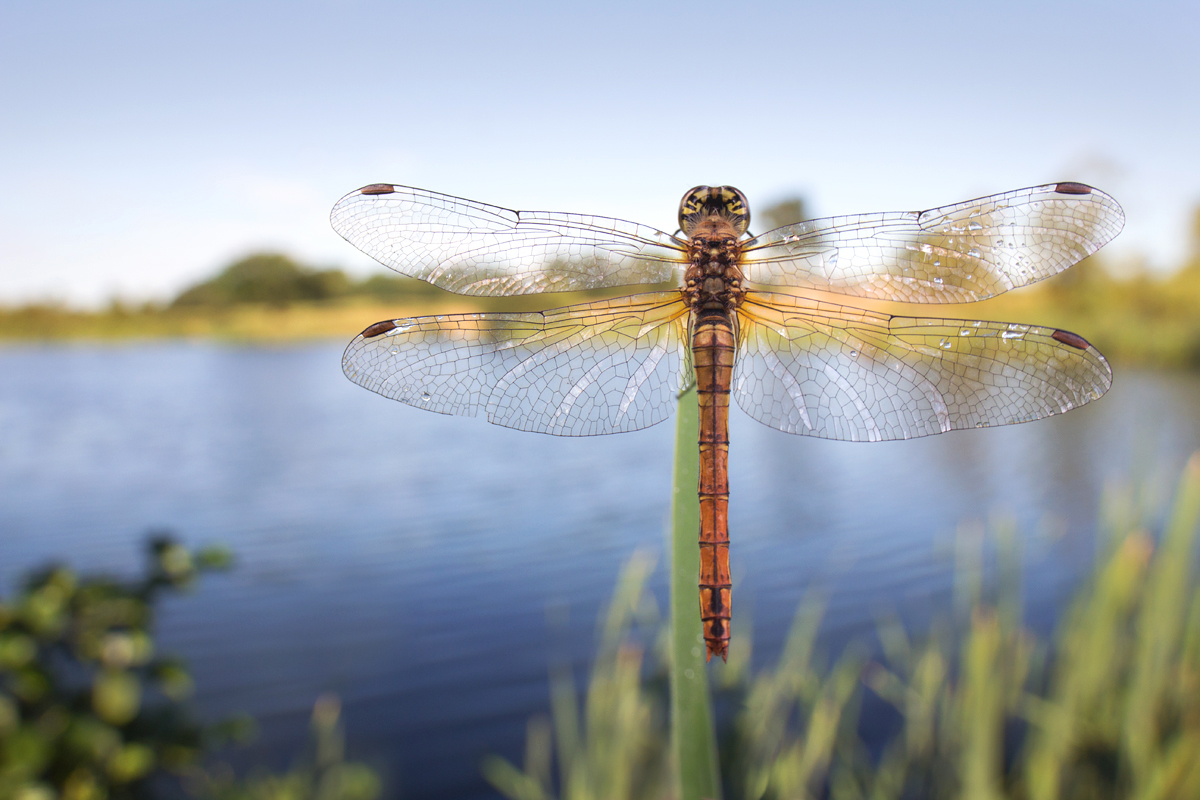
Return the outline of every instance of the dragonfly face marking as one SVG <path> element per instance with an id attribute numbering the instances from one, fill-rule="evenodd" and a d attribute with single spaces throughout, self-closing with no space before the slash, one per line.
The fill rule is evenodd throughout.
<path id="1" fill-rule="evenodd" d="M 748 228 L 750 221 L 749 205 L 744 193 L 732 186 L 713 187 L 702 185 L 693 188 L 684 194 L 679 206 L 679 228 L 689 237 L 694 236 L 693 228 L 700 222 L 715 215 L 727 219 L 735 230 L 735 238 L 741 236 Z"/>
<path id="2" fill-rule="evenodd" d="M 921 211 L 874 213 L 810 220 L 745 238 L 751 216 L 745 196 L 734 187 L 697 186 L 684 195 L 677 212 L 682 237 L 624 220 L 572 213 L 520 212 L 402 185 L 372 184 L 343 197 L 334 207 L 330 222 L 349 242 L 394 270 L 461 294 L 492 297 L 676 282 L 678 288 L 536 312 L 455 314 L 388 320 L 367 327 L 345 350 L 342 369 L 351 380 L 388 398 L 444 414 L 485 415 L 493 424 L 557 435 L 581 436 L 639 430 L 669 418 L 683 390 L 695 385 L 700 417 L 700 608 L 709 655 L 726 655 L 731 601 L 728 520 L 728 413 L 731 399 L 758 422 L 789 433 L 848 441 L 892 440 L 1027 421 L 1066 411 L 1102 396 L 1112 383 L 1108 363 L 1082 336 L 1054 328 L 938 318 L 896 316 L 810 297 L 805 290 L 876 300 L 932 304 L 980 300 L 1051 277 L 1094 252 L 1118 234 L 1125 218 L 1114 198 L 1083 184 L 1062 181 Z M 796 294 L 763 291 L 780 286 Z"/>

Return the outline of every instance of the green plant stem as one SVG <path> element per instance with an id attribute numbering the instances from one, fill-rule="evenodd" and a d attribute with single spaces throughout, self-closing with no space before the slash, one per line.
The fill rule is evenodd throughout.
<path id="1" fill-rule="evenodd" d="M 699 526 L 699 504 L 697 494 L 699 462 L 698 441 L 699 426 L 696 394 L 694 387 L 680 396 L 676 434 L 670 567 L 672 652 L 670 683 L 673 744 L 678 772 L 677 783 L 681 800 L 715 799 L 720 797 L 720 781 L 707 676 L 702 628 L 698 610 L 699 549 L 697 545 Z"/>

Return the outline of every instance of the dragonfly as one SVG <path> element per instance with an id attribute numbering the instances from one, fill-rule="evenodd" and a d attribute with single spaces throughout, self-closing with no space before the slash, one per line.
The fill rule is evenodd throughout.
<path id="1" fill-rule="evenodd" d="M 479 416 L 499 426 L 563 436 L 584 436 L 642 430 L 667 419 L 692 387 L 699 414 L 700 608 L 708 659 L 727 656 L 731 614 L 728 515 L 729 398 L 753 419 L 787 433 L 850 441 L 885 441 L 1029 421 L 1068 411 L 1102 396 L 1111 385 L 1111 369 L 1102 355 L 1079 334 L 1044 326 L 889 314 L 835 298 L 930 304 L 976 302 L 1053 276 L 1101 248 L 1122 230 L 1125 215 L 1113 197 L 1082 183 L 1060 181 L 921 211 L 876 213 L 807 220 L 754 235 L 746 195 L 732 186 L 697 186 L 683 195 L 675 234 L 620 219 L 565 212 L 517 211 L 412 187 L 375 183 L 347 194 L 332 209 L 331 224 L 349 242 L 390 269 L 460 295 L 502 297 L 644 285 L 654 290 L 536 312 L 444 314 L 387 320 L 370 325 L 347 346 L 341 365 L 351 381 L 388 398 L 443 414 Z"/>

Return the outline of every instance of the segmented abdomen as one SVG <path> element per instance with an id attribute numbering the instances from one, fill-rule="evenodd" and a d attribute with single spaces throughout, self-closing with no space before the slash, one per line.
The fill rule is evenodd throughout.
<path id="1" fill-rule="evenodd" d="M 728 498 L 728 415 L 736 336 L 731 319 L 727 315 L 703 315 L 695 324 L 692 340 L 699 409 L 699 448 L 700 560 L 699 583 L 700 602 L 708 659 L 715 655 L 726 658 L 730 632 L 731 584 L 728 553 L 729 543 L 727 516 Z"/>

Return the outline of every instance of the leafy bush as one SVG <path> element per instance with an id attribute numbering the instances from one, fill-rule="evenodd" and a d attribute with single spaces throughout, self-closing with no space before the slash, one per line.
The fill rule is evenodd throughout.
<path id="1" fill-rule="evenodd" d="M 189 307 L 200 306 L 218 308 L 247 303 L 257 303 L 282 306 L 298 302 L 310 302 L 327 300 L 348 294 L 352 283 L 341 270 L 318 271 L 300 265 L 285 255 L 270 253 L 261 253 L 249 256 L 232 264 L 215 277 L 188 289 L 179 295 L 171 304 L 175 307 Z"/>
<path id="2" fill-rule="evenodd" d="M 370 800 L 380 793 L 379 779 L 363 765 L 343 764 L 336 698 L 324 698 L 313 713 L 316 750 L 312 763 L 303 762 L 283 777 L 261 774 L 240 782 L 223 768 L 204 763 L 214 747 L 244 738 L 252 729 L 252 722 L 242 717 L 207 727 L 196 722 L 186 704 L 194 685 L 184 663 L 156 651 L 153 633 L 155 606 L 164 593 L 184 591 L 202 573 L 230 566 L 231 554 L 216 547 L 192 553 L 168 537 L 156 536 L 148 543 L 144 576 L 135 580 L 79 575 L 64 567 L 50 567 L 28 576 L 12 599 L 0 602 L 0 800 L 135 800 L 177 796 L 181 786 L 200 796 L 224 800 Z"/>

